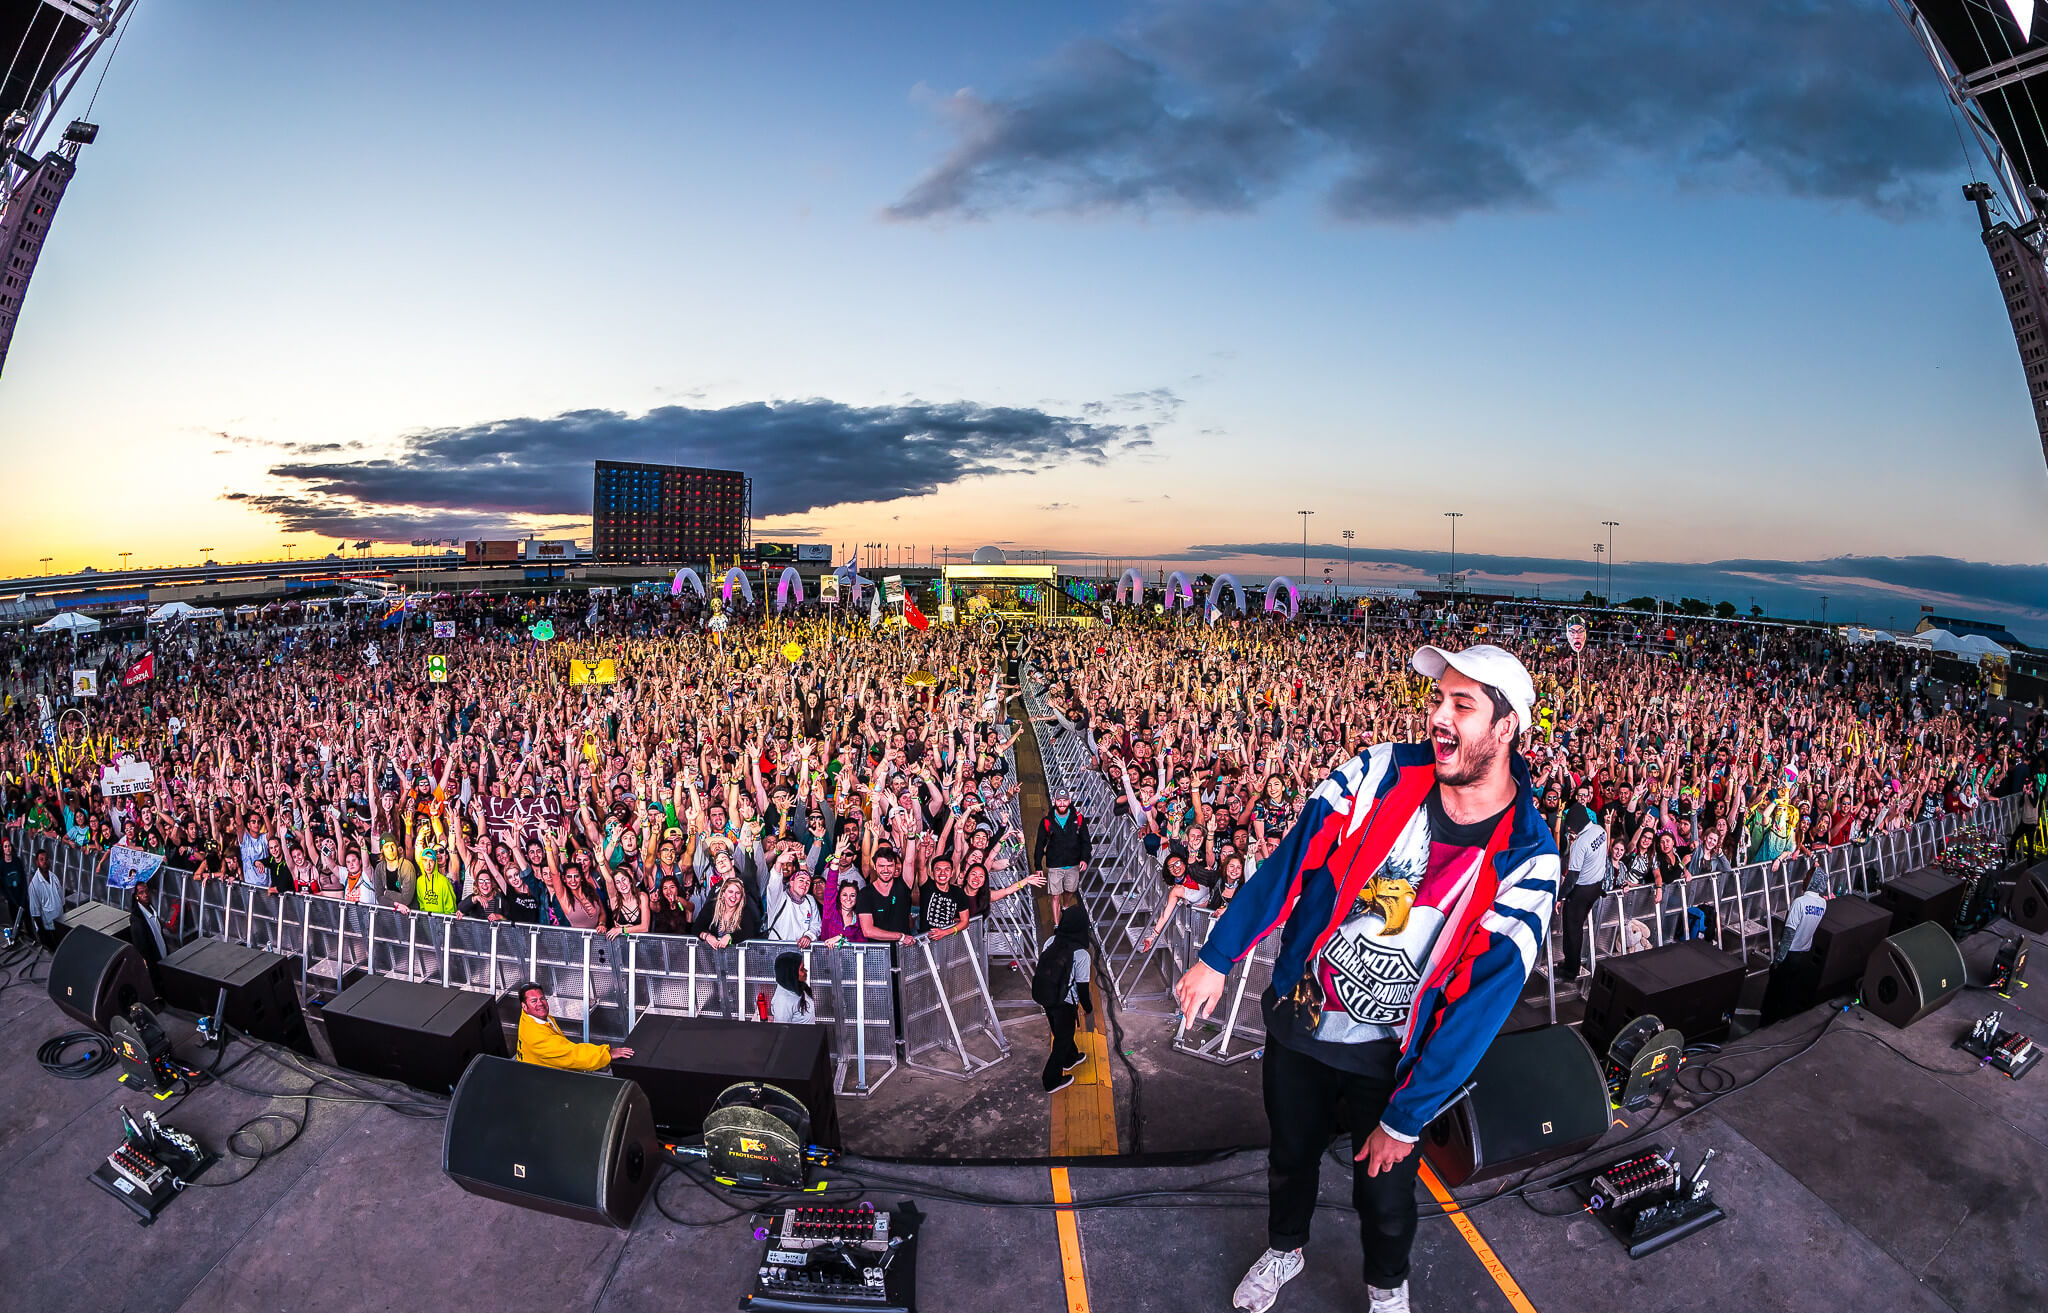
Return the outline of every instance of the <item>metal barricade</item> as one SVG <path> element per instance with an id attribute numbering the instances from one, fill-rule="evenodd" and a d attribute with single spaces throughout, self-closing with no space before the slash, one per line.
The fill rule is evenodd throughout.
<path id="1" fill-rule="evenodd" d="M 1271 969 L 1278 952 L 1281 935 L 1269 934 L 1233 966 L 1226 976 L 1223 999 L 1215 1013 L 1203 1020 L 1183 1018 L 1171 1042 L 1173 1049 L 1218 1065 L 1232 1065 L 1262 1054 L 1265 1034 L 1261 998 L 1271 981 Z M 1213 923 L 1199 927 L 1204 942 Z M 1188 909 L 1182 909 L 1181 917 L 1188 915 Z"/>
<path id="2" fill-rule="evenodd" d="M 975 939 L 985 931 L 972 921 L 965 932 L 942 937 L 920 936 L 898 942 L 901 1032 L 905 1065 L 966 1080 L 1007 1057 L 1008 1047 L 982 968 L 983 948 Z M 984 1056 L 991 1046 L 995 1056 Z"/>

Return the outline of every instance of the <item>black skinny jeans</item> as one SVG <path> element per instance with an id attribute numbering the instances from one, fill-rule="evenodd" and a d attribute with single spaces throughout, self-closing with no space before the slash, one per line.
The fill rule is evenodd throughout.
<path id="1" fill-rule="evenodd" d="M 1264 1100 L 1270 1126 L 1269 1173 L 1269 1245 L 1280 1252 L 1305 1247 L 1315 1209 L 1322 1160 L 1338 1130 L 1347 1129 L 1353 1158 L 1376 1127 L 1395 1087 L 1394 1069 L 1399 1057 L 1398 1043 L 1391 1039 L 1360 1046 L 1361 1056 L 1369 1055 L 1374 1074 L 1366 1075 L 1335 1068 L 1276 1043 L 1269 1033 L 1262 1062 Z M 1422 1155 L 1418 1145 L 1399 1163 L 1376 1176 L 1368 1176 L 1363 1163 L 1353 1164 L 1353 1201 L 1359 1215 L 1365 1281 L 1373 1287 L 1392 1290 L 1408 1278 L 1410 1252 L 1417 1228 L 1416 1178 Z"/>
<path id="2" fill-rule="evenodd" d="M 1045 1007 L 1051 1036 L 1051 1053 L 1042 1072 L 1042 1086 L 1048 1093 L 1058 1087 L 1065 1078 L 1065 1068 L 1082 1055 L 1074 1040 L 1079 1008 L 1071 1002 Z"/>
<path id="3" fill-rule="evenodd" d="M 1558 984 L 1568 984 L 1576 978 L 1582 964 L 1588 918 L 1602 893 L 1602 882 L 1573 884 L 1565 895 L 1562 911 L 1563 959 L 1558 976 Z"/>

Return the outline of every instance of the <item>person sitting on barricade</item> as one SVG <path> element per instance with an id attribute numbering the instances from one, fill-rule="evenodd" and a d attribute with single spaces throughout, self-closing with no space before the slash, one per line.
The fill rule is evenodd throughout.
<path id="1" fill-rule="evenodd" d="M 521 1006 L 516 1054 L 517 1060 L 537 1065 L 575 1071 L 596 1071 L 605 1068 L 615 1059 L 629 1059 L 634 1055 L 631 1047 L 570 1041 L 551 1016 L 546 991 L 537 983 L 525 982 L 517 990 Z"/>

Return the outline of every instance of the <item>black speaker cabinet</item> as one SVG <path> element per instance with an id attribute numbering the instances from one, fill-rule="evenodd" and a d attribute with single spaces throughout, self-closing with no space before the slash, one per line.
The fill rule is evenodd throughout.
<path id="1" fill-rule="evenodd" d="M 115 939 L 81 926 L 68 933 L 59 944 L 48 971 L 49 993 L 54 1003 L 71 1018 L 103 1034 L 108 1032 L 108 1023 L 136 1003 L 152 1001 L 156 997 L 143 957 L 124 939 Z"/>
<path id="2" fill-rule="evenodd" d="M 826 1027 L 645 1014 L 625 1042 L 635 1056 L 612 1062 L 613 1073 L 638 1082 L 648 1093 L 657 1127 L 671 1135 L 697 1135 L 720 1093 L 736 1082 L 753 1080 L 771 1083 L 798 1097 L 810 1114 L 812 1142 L 828 1148 L 841 1148 L 836 1111 L 833 1068 L 826 1045 Z"/>
<path id="3" fill-rule="evenodd" d="M 1870 960 L 1862 985 L 1862 1006 L 1894 1027 L 1905 1028 L 1943 1006 L 1963 988 L 1966 982 L 1964 961 L 1955 941 L 1941 925 L 1930 922 L 1915 925 L 1886 939 Z"/>
<path id="4" fill-rule="evenodd" d="M 2020 928 L 2032 934 L 2048 934 L 2048 861 L 2038 862 L 2021 873 L 2009 893 L 2006 905 L 2006 917 Z"/>
<path id="5" fill-rule="evenodd" d="M 1467 1095 L 1443 1111 L 1421 1138 L 1424 1157 L 1446 1186 L 1454 1187 L 1515 1172 L 1582 1151 L 1597 1142 L 1610 1127 L 1609 1093 L 1600 1064 L 1584 1040 L 1567 1025 L 1557 1025 L 1497 1036 L 1475 1068 Z"/>
<path id="6" fill-rule="evenodd" d="M 79 928 L 89 929 L 111 938 L 128 941 L 131 923 L 128 911 L 100 901 L 87 901 L 67 909 L 59 917 L 59 925 L 66 931 Z"/>
<path id="7" fill-rule="evenodd" d="M 433 985 L 370 975 L 350 987 L 325 1007 L 321 1014 L 338 1066 L 440 1094 L 450 1093 L 473 1058 L 482 1055 L 510 1057 L 492 996 Z"/>
<path id="8" fill-rule="evenodd" d="M 1744 961 L 1701 940 L 1685 940 L 1637 953 L 1603 958 L 1598 964 L 1588 995 L 1581 1030 L 1587 1044 L 1597 1053 L 1605 1053 L 1627 1022 L 1646 1014 L 1656 1015 L 1666 1027 L 1679 1031 L 1687 1043 L 1715 1042 L 1725 1038 L 1745 977 Z"/>
<path id="9" fill-rule="evenodd" d="M 1804 1002 L 1797 1011 L 1821 1000 L 1838 997 L 1853 991 L 1861 980 L 1872 954 L 1890 933 L 1891 913 L 1863 898 L 1842 895 L 1831 900 L 1821 922 L 1815 931 L 1811 949 L 1820 968 L 1812 997 Z"/>
<path id="10" fill-rule="evenodd" d="M 1961 880 L 1933 868 L 1924 868 L 1906 874 L 1881 887 L 1874 896 L 1874 903 L 1892 912 L 1891 933 L 1896 934 L 1918 924 L 1933 922 L 1945 928 L 1953 926 L 1962 910 L 1967 888 Z"/>
<path id="11" fill-rule="evenodd" d="M 635 1082 L 595 1074 L 567 1071 L 484 1055 L 471 1063 L 456 1086 L 445 1124 L 443 1170 L 465 1190 L 484 1197 L 572 1219 L 629 1228 L 657 1174 L 658 1148 L 647 1096 Z"/>
<path id="12" fill-rule="evenodd" d="M 158 974 L 165 1003 L 194 1015 L 213 1015 L 222 987 L 228 990 L 223 1023 L 253 1038 L 285 1044 L 311 1057 L 313 1051 L 295 983 L 299 965 L 295 959 L 224 941 L 201 938 L 186 945 L 159 963 Z"/>

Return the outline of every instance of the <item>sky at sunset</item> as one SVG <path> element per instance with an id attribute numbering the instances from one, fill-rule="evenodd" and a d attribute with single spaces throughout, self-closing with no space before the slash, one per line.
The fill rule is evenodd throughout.
<path id="1" fill-rule="evenodd" d="M 742 468 L 754 477 L 759 538 L 1042 549 L 1054 558 L 1298 574 L 1305 508 L 1312 579 L 1353 543 L 1352 581 L 1411 583 L 1448 568 L 1449 521 L 1475 583 L 1577 596 L 1615 519 L 1616 590 L 1761 602 L 1777 613 L 1911 625 L 1923 606 L 1999 619 L 2048 643 L 2048 482 L 2011 333 L 1961 185 L 1973 175 L 1931 68 L 1884 0 L 1685 7 L 1493 0 L 1429 6 L 1295 2 L 1095 5 L 300 3 L 141 0 L 93 114 L 99 124 L 42 258 L 0 386 L 0 574 L 181 562 L 325 553 L 344 540 L 588 533 L 591 460 L 608 457 Z"/>

